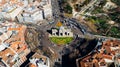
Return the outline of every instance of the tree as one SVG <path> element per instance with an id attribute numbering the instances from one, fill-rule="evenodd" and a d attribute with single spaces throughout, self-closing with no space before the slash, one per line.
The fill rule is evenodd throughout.
<path id="1" fill-rule="evenodd" d="M 119 6 L 120 6 L 120 0 L 110 0 L 113 2 Z"/>
<path id="2" fill-rule="evenodd" d="M 70 4 L 67 4 L 64 9 L 65 9 L 65 12 L 71 14 L 72 14 L 72 6 L 71 8 Z"/>

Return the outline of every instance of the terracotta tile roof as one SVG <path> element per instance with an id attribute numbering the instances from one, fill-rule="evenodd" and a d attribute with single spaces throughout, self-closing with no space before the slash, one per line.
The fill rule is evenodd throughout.
<path id="1" fill-rule="evenodd" d="M 26 30 L 26 26 L 22 25 L 20 25 L 16 24 L 17 28 L 8 28 L 8 31 L 13 31 L 13 30 L 18 32 L 16 34 L 12 33 L 15 35 L 13 35 L 8 39 L 4 42 L 10 44 L 10 46 L 4 50 L 0 52 L 0 56 L 2 59 L 4 61 L 11 66 L 16 63 L 13 62 L 12 63 L 9 61 L 13 60 L 13 58 L 15 55 L 20 53 L 23 52 L 23 54 L 20 54 L 19 57 L 23 57 L 24 58 L 19 58 L 25 61 L 26 59 L 24 56 L 27 54 L 28 54 L 29 50 L 25 41 L 24 35 Z"/>
<path id="2" fill-rule="evenodd" d="M 93 59 L 93 63 L 98 63 L 98 60 L 97 59 Z"/>
<path id="3" fill-rule="evenodd" d="M 30 62 L 29 67 L 37 67 L 37 66 L 31 63 Z"/>
<path id="4" fill-rule="evenodd" d="M 80 67 L 85 67 L 85 62 L 81 61 L 80 63 Z"/>
<path id="5" fill-rule="evenodd" d="M 44 56 L 40 55 L 37 53 L 36 53 L 31 57 L 34 58 L 42 58 L 44 62 L 45 61 L 48 59 Z"/>
<path id="6" fill-rule="evenodd" d="M 14 56 L 15 55 L 14 51 L 13 51 L 9 48 L 6 49 L 1 52 L 0 51 L 0 56 L 2 59 L 2 61 L 3 59 L 6 63 L 9 58 L 9 57 L 10 56 Z M 8 56 L 6 55 L 10 55 Z"/>
<path id="7" fill-rule="evenodd" d="M 86 57 L 81 61 L 85 61 L 91 58 L 91 56 L 88 56 Z"/>
<path id="8" fill-rule="evenodd" d="M 103 58 L 104 58 L 112 60 L 112 58 L 113 56 L 103 54 Z"/>
<path id="9" fill-rule="evenodd" d="M 95 67 L 99 67 L 99 64 L 97 63 L 100 63 L 100 66 L 106 66 L 106 62 L 105 59 L 107 59 L 112 60 L 112 59 L 115 54 L 115 53 L 120 52 L 120 48 L 119 50 L 113 50 L 115 51 L 111 50 L 110 46 L 111 47 L 116 47 L 118 48 L 120 45 L 120 41 L 118 40 L 108 40 L 104 42 L 103 41 L 103 45 L 100 51 L 101 52 L 97 52 L 94 54 L 86 57 L 80 61 L 79 61 L 81 66 L 79 67 L 83 66 L 81 67 L 86 67 L 84 66 L 89 67 L 90 65 L 89 64 L 93 65 L 92 64 L 96 65 L 95 66 Z M 92 57 L 92 61 L 88 61 L 91 59 Z M 113 49 L 114 49 L 115 48 L 113 48 Z"/>

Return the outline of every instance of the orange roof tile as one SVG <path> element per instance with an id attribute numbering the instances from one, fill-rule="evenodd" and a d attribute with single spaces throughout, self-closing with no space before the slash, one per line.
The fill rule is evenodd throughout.
<path id="1" fill-rule="evenodd" d="M 26 51 L 27 45 L 26 44 L 25 40 L 24 35 L 26 28 L 26 26 L 20 25 L 18 25 L 17 28 L 8 28 L 8 32 L 9 31 L 13 30 L 18 31 L 18 34 L 10 36 L 12 37 L 5 41 L 5 42 L 10 44 L 10 47 L 0 52 L 0 55 L 3 61 L 4 60 L 6 62 L 7 62 L 8 58 L 9 59 L 11 58 L 7 57 L 7 53 L 8 54 L 12 56 L 14 56 L 17 52 L 19 55 L 20 52 L 25 51 Z M 7 63 L 8 64 L 12 65 L 11 64 L 13 65 L 14 63 Z M 12 57 L 10 61 L 13 59 Z M 18 49 L 18 47 L 19 47 L 19 48 Z M 10 50 L 10 48 L 11 48 L 11 49 Z M 28 52 L 26 52 L 26 53 L 27 53 Z"/>
<path id="2" fill-rule="evenodd" d="M 99 61 L 97 59 L 93 59 L 93 63 L 97 63 Z"/>
<path id="3" fill-rule="evenodd" d="M 86 57 L 81 61 L 85 61 L 90 59 L 91 57 L 92 56 L 88 56 Z"/>
<path id="4" fill-rule="evenodd" d="M 38 67 L 36 65 L 32 64 L 30 64 L 29 67 Z"/>
<path id="5" fill-rule="evenodd" d="M 103 54 L 103 58 L 110 59 L 112 60 L 112 56 Z"/>
<path id="6" fill-rule="evenodd" d="M 15 54 L 11 49 L 8 48 L 0 52 L 0 56 L 2 57 L 2 61 L 3 59 L 5 62 L 10 58 L 6 55 L 8 54 L 12 56 L 16 55 Z"/>
<path id="7" fill-rule="evenodd" d="M 85 67 L 85 62 L 82 62 L 81 60 L 80 65 L 79 67 Z"/>
<path id="8" fill-rule="evenodd" d="M 21 29 L 19 28 L 8 28 L 9 32 L 10 31 L 16 30 L 17 31 Z"/>

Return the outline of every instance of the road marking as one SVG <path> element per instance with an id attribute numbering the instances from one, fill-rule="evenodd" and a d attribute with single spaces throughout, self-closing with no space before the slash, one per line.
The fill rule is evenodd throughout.
<path id="1" fill-rule="evenodd" d="M 53 54 L 54 54 L 54 51 L 49 47 L 48 47 Z"/>

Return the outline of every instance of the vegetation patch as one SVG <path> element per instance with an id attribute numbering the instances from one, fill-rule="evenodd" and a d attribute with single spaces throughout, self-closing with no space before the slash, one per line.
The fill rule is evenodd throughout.
<path id="1" fill-rule="evenodd" d="M 56 44 L 58 45 L 62 45 L 69 44 L 73 39 L 73 37 L 50 37 L 51 41 Z"/>
<path id="2" fill-rule="evenodd" d="M 87 21 L 89 21 L 94 25 L 95 25 L 97 31 L 96 34 L 108 36 L 119 38 L 120 36 L 120 32 L 119 27 L 118 27 L 114 25 L 109 24 L 108 21 L 109 20 L 111 19 L 108 17 L 103 16 L 99 17 L 91 16 L 92 17 L 88 17 Z M 93 26 L 92 25 L 92 27 L 93 27 Z M 95 29 L 95 28 L 94 27 L 94 29 Z"/>
<path id="3" fill-rule="evenodd" d="M 112 27 L 110 31 L 109 30 L 108 35 L 113 37 L 120 38 L 119 34 L 120 36 L 120 29 L 116 27 Z"/>
<path id="4" fill-rule="evenodd" d="M 120 0 L 110 0 L 113 2 L 119 6 L 120 6 Z"/>
<path id="5" fill-rule="evenodd" d="M 72 6 L 71 8 L 70 4 L 67 4 L 64 8 L 65 12 L 69 14 L 72 14 Z"/>
<path id="6" fill-rule="evenodd" d="M 64 16 L 67 17 L 72 18 L 72 14 L 64 13 Z"/>
<path id="7" fill-rule="evenodd" d="M 114 11 L 116 12 L 110 13 L 108 14 L 110 18 L 114 21 L 118 23 L 120 23 L 120 12 L 118 11 Z M 119 9 L 120 9 L 120 8 L 119 7 Z"/>

